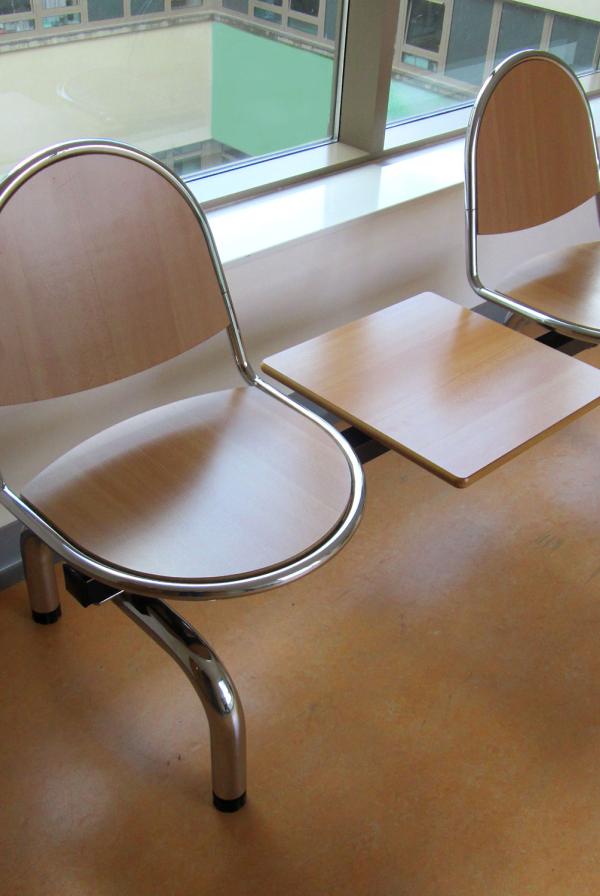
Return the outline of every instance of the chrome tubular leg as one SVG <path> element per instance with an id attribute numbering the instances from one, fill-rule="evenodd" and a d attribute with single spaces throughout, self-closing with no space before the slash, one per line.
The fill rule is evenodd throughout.
<path id="1" fill-rule="evenodd" d="M 213 799 L 214 804 L 220 811 L 233 812 L 244 806 L 246 796 L 246 745 L 244 716 L 241 702 L 234 685 L 224 666 L 210 647 L 188 622 L 161 600 L 122 593 L 112 601 L 131 619 L 156 641 L 181 667 L 190 680 L 200 698 L 207 716 L 210 732 Z"/>
<path id="2" fill-rule="evenodd" d="M 41 624 L 52 624 L 60 618 L 61 609 L 54 569 L 55 561 L 54 555 L 50 548 L 33 533 L 25 529 L 20 536 L 20 549 L 33 620 Z"/>

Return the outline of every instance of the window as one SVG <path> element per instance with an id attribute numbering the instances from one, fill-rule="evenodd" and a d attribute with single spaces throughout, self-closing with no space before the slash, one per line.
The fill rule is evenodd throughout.
<path id="1" fill-rule="evenodd" d="M 424 50 L 438 53 L 441 40 L 445 9 L 444 0 L 411 0 L 406 25 L 406 43 Z"/>
<path id="2" fill-rule="evenodd" d="M 549 48 L 578 72 L 588 71 L 598 67 L 598 49 L 600 30 L 600 24 L 577 18 L 556 14 L 553 18 Z"/>
<path id="3" fill-rule="evenodd" d="M 30 0 L 1 0 L 0 5 L 0 15 L 5 15 L 13 13 L 29 12 L 31 9 Z"/>
<path id="4" fill-rule="evenodd" d="M 492 68 L 509 55 L 521 49 L 536 48 L 551 50 L 581 72 L 598 69 L 600 57 L 600 10 L 595 0 L 586 3 L 579 0 L 456 0 L 402 0 L 392 70 L 392 78 L 387 121 L 391 124 L 432 112 L 457 108 L 471 102 Z M 564 15 L 575 3 L 579 12 L 585 9 L 590 18 Z"/>
<path id="5" fill-rule="evenodd" d="M 46 145 L 70 138 L 95 136 L 128 142 L 159 156 L 186 178 L 338 139 L 351 148 L 339 150 L 345 158 L 380 152 L 386 126 L 430 116 L 443 123 L 443 113 L 468 105 L 497 61 L 524 45 L 551 49 L 582 73 L 598 66 L 600 51 L 600 14 L 596 0 L 247 0 L 0 0 L 1 112 L 11 126 L 0 145 L 0 172 Z M 338 81 L 338 62 L 343 56 L 345 69 L 343 90 Z M 347 41 L 341 34 L 347 21 Z"/>
<path id="6" fill-rule="evenodd" d="M 118 18 L 124 16 L 124 0 L 88 0 L 88 21 L 92 22 Z"/>
<path id="7" fill-rule="evenodd" d="M 168 160 L 175 170 L 190 176 L 246 159 L 270 155 L 333 138 L 337 71 L 336 58 L 343 0 L 149 0 L 0 0 L 0 12 L 22 17 L 19 23 L 11 22 L 3 33 L 7 42 L 0 55 L 3 71 L 1 101 L 10 106 L 11 136 L 0 147 L 0 167 L 4 171 L 31 152 L 62 139 L 95 136 L 129 142 Z M 19 44 L 20 53 L 3 52 L 32 19 L 30 4 L 45 12 L 35 24 L 36 40 Z M 11 83 L 19 86 L 21 120 L 14 118 L 15 104 L 9 99 Z M 65 32 L 60 43 L 44 43 L 44 32 Z"/>
<path id="8" fill-rule="evenodd" d="M 80 13 L 72 13 L 68 14 L 56 15 L 43 18 L 43 28 L 53 28 L 63 26 L 79 24 L 81 21 L 81 17 Z"/>

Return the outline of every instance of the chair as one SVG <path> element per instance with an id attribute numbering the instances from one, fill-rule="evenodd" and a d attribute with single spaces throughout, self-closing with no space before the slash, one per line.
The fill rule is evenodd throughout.
<path id="1" fill-rule="evenodd" d="M 343 546 L 358 525 L 364 498 L 363 470 L 348 444 L 329 424 L 261 379 L 253 370 L 247 358 L 222 269 L 205 217 L 185 185 L 154 158 L 119 143 L 81 140 L 52 147 L 27 160 L 7 177 L 0 190 L 0 266 L 2 317 L 0 364 L 0 403 L 4 406 L 48 399 L 104 385 L 160 364 L 226 330 L 243 383 L 237 388 L 187 398 L 119 422 L 78 445 L 43 470 L 17 494 L 1 479 L 0 501 L 24 526 L 22 553 L 33 618 L 40 623 L 55 622 L 61 614 L 53 564 L 56 555 L 64 562 L 67 587 L 85 606 L 111 600 L 176 660 L 194 685 L 206 712 L 210 731 L 214 804 L 223 811 L 236 811 L 245 801 L 245 732 L 243 710 L 233 682 L 211 647 L 162 599 L 205 600 L 234 597 L 282 585 L 318 567 Z"/>
<path id="2" fill-rule="evenodd" d="M 600 242 L 596 241 L 548 252 L 533 258 L 509 274 L 511 279 L 497 285 L 483 284 L 478 269 L 478 244 L 480 236 L 511 233 L 545 224 L 595 198 L 598 204 L 600 191 L 599 164 L 594 127 L 587 99 L 574 73 L 560 60 L 547 52 L 526 50 L 512 55 L 494 70 L 484 85 L 473 108 L 466 139 L 466 178 L 467 268 L 470 284 L 478 295 L 562 335 L 591 343 L 600 342 Z"/>

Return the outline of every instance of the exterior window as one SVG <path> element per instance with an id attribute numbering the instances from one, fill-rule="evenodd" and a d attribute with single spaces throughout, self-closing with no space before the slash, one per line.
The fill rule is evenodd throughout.
<path id="1" fill-rule="evenodd" d="M 345 142 L 372 153 L 384 140 L 380 109 L 348 115 L 348 96 L 362 95 L 361 76 L 377 86 L 363 94 L 381 100 L 381 80 L 391 79 L 387 121 L 393 125 L 469 105 L 494 65 L 510 53 L 527 46 L 553 50 L 580 73 L 600 66 L 600 0 L 349 0 L 284 0 L 0 0 L 0 112 L 11 124 L 0 143 L 0 175 L 28 155 L 51 143 L 81 137 L 109 138 L 132 144 L 158 156 L 188 178 L 229 165 L 272 156 L 336 139 L 337 121 Z M 393 63 L 383 73 L 376 54 L 389 45 L 390 34 L 380 41 L 381 28 L 365 28 L 371 13 L 382 23 L 398 17 Z M 342 55 L 352 74 L 340 90 L 337 68 Z M 355 29 L 342 52 L 340 30 L 347 17 Z M 338 96 L 343 98 L 341 111 L 335 108 Z"/>
<path id="2" fill-rule="evenodd" d="M 436 62 L 427 58 L 407 53 L 403 53 L 402 58 L 403 62 L 416 68 L 432 72 L 436 72 L 438 67 Z"/>
<path id="3" fill-rule="evenodd" d="M 152 13 L 156 13 L 164 11 L 164 0 L 131 0 L 131 15 L 144 15 Z"/>
<path id="4" fill-rule="evenodd" d="M 594 68 L 596 52 L 600 38 L 600 24 L 562 15 L 554 15 L 550 44 L 550 49 L 578 72 L 589 71 Z"/>
<path id="5" fill-rule="evenodd" d="M 318 32 L 317 25 L 307 21 L 294 18 L 290 16 L 287 21 L 288 27 L 309 34 L 316 35 Z"/>
<path id="6" fill-rule="evenodd" d="M 502 9 L 499 31 L 496 44 L 495 63 L 499 63 L 509 55 L 523 48 L 532 47 L 536 48 L 540 47 L 545 16 L 544 12 L 524 6 L 505 4 Z"/>
<path id="7" fill-rule="evenodd" d="M 393 66 L 388 119 L 389 124 L 437 111 L 458 107 L 471 103 L 484 80 L 495 66 L 510 54 L 525 48 L 550 49 L 580 72 L 598 68 L 600 57 L 600 9 L 594 9 L 596 0 L 589 0 L 589 13 L 594 19 L 579 18 L 562 14 L 568 10 L 570 0 L 545 0 L 527 0 L 516 2 L 501 0 L 404 0 L 407 10 L 404 22 L 400 15 Z"/>
<path id="8" fill-rule="evenodd" d="M 440 45 L 444 15 L 444 4 L 442 0 L 411 0 L 406 33 L 406 41 L 409 45 L 433 52 L 437 52 Z"/>
<path id="9" fill-rule="evenodd" d="M 16 13 L 27 12 L 31 10 L 30 0 L 0 0 L 0 15 L 7 15 Z"/>
<path id="10" fill-rule="evenodd" d="M 68 14 L 45 17 L 43 20 L 43 28 L 51 28 L 68 25 L 79 24 L 81 21 L 81 17 L 80 13 L 75 13 L 71 14 Z"/>
<path id="11" fill-rule="evenodd" d="M 17 34 L 21 32 L 33 30 L 35 27 L 35 20 L 31 19 L 22 19 L 17 21 L 12 21 L 0 22 L 0 37 L 4 34 Z"/>
<path id="12" fill-rule="evenodd" d="M 50 0 L 0 0 L 0 7 L 9 17 L 0 33 L 0 39 L 16 41 L 25 29 L 36 32 L 36 42 L 20 44 L 18 53 L 0 53 L 3 77 L 0 98 L 13 125 L 0 145 L 0 171 L 5 172 L 21 159 L 51 143 L 81 137 L 107 138 L 129 143 L 160 157 L 176 171 L 187 177 L 246 160 L 277 154 L 334 138 L 334 98 L 336 94 L 336 58 L 341 0 Z M 104 31 L 102 40 L 85 40 L 112 22 L 118 22 L 119 30 Z M 51 33 L 63 32 L 61 43 L 43 41 Z M 19 104 L 15 105 L 15 88 L 9 85 L 19 85 Z M 43 3 L 47 14 L 38 20 L 38 11 Z M 177 28 L 164 27 L 180 17 Z"/>
<path id="13" fill-rule="evenodd" d="M 255 17 L 264 20 L 272 22 L 279 24 L 282 22 L 282 18 L 280 14 L 260 7 L 256 7 L 254 11 Z"/>
<path id="14" fill-rule="evenodd" d="M 319 0 L 291 0 L 290 5 L 291 10 L 312 16 L 317 16 L 319 12 Z"/>
<path id="15" fill-rule="evenodd" d="M 123 0 L 88 0 L 88 20 L 91 22 L 112 19 L 122 17 L 124 13 L 123 4 Z"/>

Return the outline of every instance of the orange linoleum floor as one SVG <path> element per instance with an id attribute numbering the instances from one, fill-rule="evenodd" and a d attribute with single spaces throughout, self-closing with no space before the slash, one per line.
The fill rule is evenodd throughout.
<path id="1" fill-rule="evenodd" d="M 240 690 L 248 725 L 248 806 L 233 816 L 218 814 L 211 805 L 207 724 L 196 696 L 178 668 L 111 604 L 85 610 L 65 596 L 61 622 L 45 629 L 30 622 L 22 584 L 0 593 L 0 659 L 3 683 L 0 716 L 0 894 L 10 896 L 335 896 L 598 896 L 600 882 L 600 409 L 596 409 L 466 490 L 457 491 L 398 456 L 387 454 L 367 464 L 367 508 L 363 524 L 349 546 L 318 572 L 284 589 L 245 599 L 177 607 L 217 649 Z"/>

